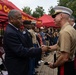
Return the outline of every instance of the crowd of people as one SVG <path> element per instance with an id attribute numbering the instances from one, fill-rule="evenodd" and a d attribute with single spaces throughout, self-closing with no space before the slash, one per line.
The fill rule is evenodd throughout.
<path id="1" fill-rule="evenodd" d="M 49 27 L 50 28 L 40 27 L 41 28 L 36 27 L 36 23 L 34 21 L 22 20 L 22 16 L 20 12 L 19 11 L 14 9 L 9 12 L 8 15 L 8 19 L 9 23 L 6 28 L 3 39 L 3 46 L 5 53 L 5 65 L 8 72 L 8 75 L 36 75 L 35 67 L 36 69 L 39 65 L 38 61 L 39 62 L 42 62 L 42 55 L 48 55 L 48 51 L 59 51 L 58 57 L 57 58 L 53 64 L 52 63 L 48 63 L 49 67 L 54 69 L 54 68 L 58 67 L 58 75 L 76 75 L 76 43 L 76 30 L 75 19 L 72 15 L 73 11 L 70 9 L 66 7 L 61 6 L 57 6 L 53 8 L 55 10 L 55 14 L 51 16 L 54 18 L 55 22 L 55 24 L 59 26 L 61 29 L 62 30 L 56 29 L 54 30 Z M 24 27 L 23 29 L 19 28 L 21 27 L 22 24 Z"/>

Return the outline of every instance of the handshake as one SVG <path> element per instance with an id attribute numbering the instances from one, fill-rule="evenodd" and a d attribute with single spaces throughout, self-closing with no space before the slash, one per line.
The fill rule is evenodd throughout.
<path id="1" fill-rule="evenodd" d="M 50 46 L 43 45 L 41 46 L 42 52 L 46 52 L 51 49 Z"/>

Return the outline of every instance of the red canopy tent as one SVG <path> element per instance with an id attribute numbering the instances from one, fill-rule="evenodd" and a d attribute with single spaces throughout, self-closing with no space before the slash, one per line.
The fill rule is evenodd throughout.
<path id="1" fill-rule="evenodd" d="M 7 19 L 7 15 L 11 9 L 15 9 L 19 10 L 22 14 L 22 19 L 25 20 L 32 20 L 39 21 L 40 24 L 40 20 L 37 19 L 27 14 L 22 11 L 11 2 L 7 0 L 0 0 L 0 22 L 2 18 L 2 21 L 4 16 L 6 20 Z M 38 22 L 37 21 L 37 23 L 38 23 Z"/>
<path id="2" fill-rule="evenodd" d="M 8 13 L 11 9 L 16 9 L 20 11 L 22 13 L 22 17 L 24 21 L 25 19 L 28 20 L 33 20 L 31 19 L 35 20 L 35 18 L 25 13 L 15 6 L 14 4 L 7 0 L 0 0 L 0 15 L 2 11 L 2 15 L 6 14 L 6 18 Z"/>
<path id="3" fill-rule="evenodd" d="M 54 20 L 50 15 L 44 14 L 43 16 L 38 19 L 41 20 L 42 20 L 42 26 L 49 27 L 57 27 L 55 24 Z"/>
<path id="4" fill-rule="evenodd" d="M 40 25 L 42 21 L 37 19 L 38 18 L 35 18 L 27 14 L 22 11 L 11 2 L 7 0 L 0 0 L 0 28 L 4 25 L 5 28 L 7 21 L 8 23 L 7 19 L 8 21 L 8 17 L 7 17 L 10 10 L 15 9 L 19 10 L 22 14 L 22 19 L 25 20 L 29 20 L 33 21 L 31 20 L 36 21 L 36 24 L 39 25 Z"/>

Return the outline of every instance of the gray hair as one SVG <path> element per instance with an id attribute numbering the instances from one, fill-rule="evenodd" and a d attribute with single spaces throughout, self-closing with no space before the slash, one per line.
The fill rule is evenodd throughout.
<path id="1" fill-rule="evenodd" d="M 9 20 L 11 16 L 13 19 L 16 15 L 14 14 L 19 13 L 19 10 L 13 9 L 9 11 L 11 12 L 8 13 L 8 18 Z"/>

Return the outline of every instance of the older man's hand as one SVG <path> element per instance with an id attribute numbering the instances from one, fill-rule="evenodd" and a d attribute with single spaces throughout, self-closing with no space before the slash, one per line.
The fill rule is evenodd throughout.
<path id="1" fill-rule="evenodd" d="M 44 45 L 41 46 L 42 52 L 44 52 L 48 51 L 48 46 Z"/>

